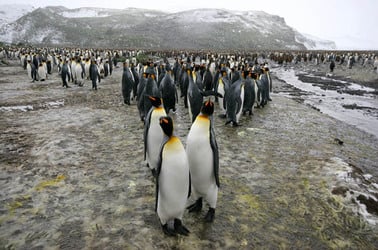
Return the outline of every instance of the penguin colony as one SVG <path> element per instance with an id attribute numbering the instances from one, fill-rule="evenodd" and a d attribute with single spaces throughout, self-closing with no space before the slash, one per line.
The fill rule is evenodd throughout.
<path id="1" fill-rule="evenodd" d="M 204 220 L 208 222 L 214 221 L 219 185 L 219 152 L 213 125 L 214 111 L 219 112 L 218 116 L 225 119 L 225 125 L 239 126 L 241 115 L 253 115 L 254 107 L 263 108 L 271 101 L 272 84 L 268 64 L 257 60 L 260 58 L 268 58 L 280 64 L 306 62 L 306 61 L 347 63 L 350 68 L 357 62 L 373 65 L 372 58 L 376 69 L 378 58 L 371 55 L 323 53 L 315 54 L 311 53 L 279 52 L 272 53 L 267 56 L 263 54 L 234 55 L 220 54 L 198 54 L 182 52 L 177 54 L 173 66 L 167 61 L 137 63 L 135 58 L 139 52 L 133 51 L 115 51 L 68 49 L 37 49 L 25 48 L 12 50 L 1 50 L 1 57 L 19 58 L 22 66 L 27 71 L 29 79 L 33 82 L 46 80 L 55 67 L 62 78 L 63 87 L 69 87 L 69 81 L 82 87 L 89 79 L 92 83 L 92 89 L 97 90 L 97 83 L 112 74 L 113 66 L 117 67 L 120 56 L 132 59 L 123 61 L 123 72 L 121 82 L 121 91 L 124 103 L 129 106 L 132 101 L 136 102 L 141 120 L 144 125 L 144 160 L 155 179 L 156 189 L 155 209 L 164 233 L 171 236 L 178 235 L 187 235 L 191 232 L 183 225 L 183 216 L 186 209 L 190 212 L 201 212 L 204 201 L 209 207 Z M 168 113 L 176 111 L 176 105 L 181 98 L 188 111 L 191 126 L 186 139 L 186 147 L 174 133 L 174 122 Z M 167 54 L 157 52 L 158 58 L 168 58 Z M 193 199 L 194 203 L 188 205 L 189 198 Z"/>
<path id="2" fill-rule="evenodd" d="M 63 87 L 69 88 L 69 82 L 73 83 L 78 86 L 82 87 L 87 80 L 91 81 L 92 85 L 92 89 L 97 90 L 97 83 L 101 83 L 101 80 L 112 74 L 114 62 L 115 54 L 110 51 L 102 51 L 74 49 L 60 49 L 62 48 L 51 49 L 43 48 L 45 49 L 22 48 L 13 53 L 15 57 L 19 58 L 21 66 L 25 69 L 31 82 L 48 80 L 48 75 L 51 75 L 55 68 L 61 78 Z"/>
<path id="3" fill-rule="evenodd" d="M 252 115 L 254 106 L 265 107 L 270 100 L 271 80 L 267 64 L 252 63 L 246 67 L 240 65 L 234 61 L 230 64 L 226 62 L 219 63 L 216 60 L 198 63 L 188 57 L 186 61 L 177 59 L 172 67 L 168 61 L 158 63 L 148 62 L 134 67 L 134 74 L 128 60 L 123 63 L 122 92 L 125 104 L 130 105 L 131 99 L 136 101 L 139 112 L 140 118 L 144 125 L 144 159 L 155 180 L 156 188 L 156 199 L 155 210 L 160 221 L 163 232 L 167 235 L 172 236 L 179 234 L 188 235 L 190 231 L 183 225 L 183 216 L 186 208 L 189 213 L 202 211 L 204 204 L 208 205 L 208 210 L 204 219 L 207 223 L 214 221 L 220 183 L 219 178 L 219 154 L 213 122 L 213 115 L 217 101 L 221 112 L 220 116 L 226 119 L 225 125 L 239 126 L 239 121 L 242 114 Z M 185 147 L 180 139 L 174 134 L 174 122 L 168 113 L 176 111 L 176 105 L 181 97 L 188 112 L 191 125 L 188 133 Z M 190 198 L 195 202 L 188 204 Z"/>

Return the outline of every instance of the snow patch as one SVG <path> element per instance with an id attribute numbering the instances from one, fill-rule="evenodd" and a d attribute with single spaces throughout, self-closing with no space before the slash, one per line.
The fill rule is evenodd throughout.
<path id="1" fill-rule="evenodd" d="M 15 21 L 26 14 L 34 10 L 34 7 L 30 5 L 14 4 L 5 5 L 0 5 L 0 26 L 4 25 L 5 24 L 10 23 Z"/>
<path id="2" fill-rule="evenodd" d="M 61 15 L 67 18 L 77 18 L 96 17 L 106 17 L 110 16 L 110 15 L 101 9 L 82 8 L 80 8 L 76 9 L 62 12 L 62 14 Z"/>

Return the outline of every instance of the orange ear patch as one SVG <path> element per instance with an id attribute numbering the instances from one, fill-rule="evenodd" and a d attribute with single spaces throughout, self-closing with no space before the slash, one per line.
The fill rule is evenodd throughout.
<path id="1" fill-rule="evenodd" d="M 164 118 L 162 120 L 161 118 L 161 123 L 163 123 L 163 122 L 167 124 L 169 123 L 168 119 Z"/>

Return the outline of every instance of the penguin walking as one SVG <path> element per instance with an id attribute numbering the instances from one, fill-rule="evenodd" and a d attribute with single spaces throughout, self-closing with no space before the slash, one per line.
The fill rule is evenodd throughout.
<path id="1" fill-rule="evenodd" d="M 198 212 L 202 210 L 202 201 L 203 199 L 209 204 L 209 209 L 205 217 L 206 222 L 211 222 L 214 220 L 215 210 L 217 202 L 217 197 L 219 185 L 219 154 L 213 126 L 212 117 L 214 110 L 214 103 L 208 99 L 202 106 L 201 112 L 191 126 L 190 130 L 187 137 L 186 150 L 189 162 L 191 181 L 191 191 L 196 202 L 188 207 L 189 212 Z"/>
<path id="2" fill-rule="evenodd" d="M 171 117 L 167 116 L 162 116 L 159 120 L 160 125 L 165 135 L 161 147 L 159 160 L 157 168 L 156 185 L 156 200 L 155 209 L 160 220 L 162 227 L 164 233 L 170 236 L 174 236 L 177 234 L 188 235 L 189 231 L 182 223 L 182 218 L 184 213 L 187 200 L 190 194 L 190 179 L 188 158 L 183 145 L 179 138 L 173 134 L 173 122 Z"/>
<path id="3" fill-rule="evenodd" d="M 167 115 L 165 110 L 163 106 L 161 98 L 154 96 L 148 96 L 149 99 L 152 105 L 152 107 L 146 116 L 144 126 L 144 158 L 147 162 L 147 165 L 150 169 L 154 177 L 156 177 L 156 171 L 158 162 L 160 146 L 163 140 L 164 135 L 159 122 L 159 118 Z"/>

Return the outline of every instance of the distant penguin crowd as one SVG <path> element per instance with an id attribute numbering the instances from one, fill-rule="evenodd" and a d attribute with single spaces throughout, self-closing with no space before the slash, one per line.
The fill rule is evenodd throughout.
<path id="1" fill-rule="evenodd" d="M 62 81 L 62 86 L 67 88 L 72 87 L 68 84 L 70 83 L 82 88 L 88 80 L 92 85 L 92 89 L 97 90 L 97 84 L 101 82 L 101 79 L 104 79 L 112 74 L 117 55 L 117 51 L 107 50 L 83 49 L 61 48 L 26 48 L 13 49 L 11 54 L 8 50 L 7 54 L 10 58 L 19 60 L 21 66 L 27 71 L 28 79 L 32 82 L 48 80 L 48 76 L 54 73 L 58 73 Z"/>

